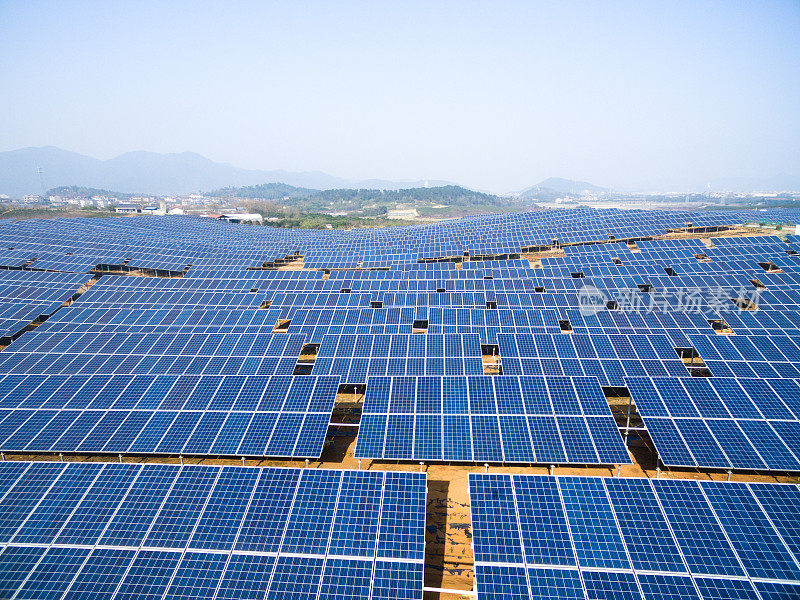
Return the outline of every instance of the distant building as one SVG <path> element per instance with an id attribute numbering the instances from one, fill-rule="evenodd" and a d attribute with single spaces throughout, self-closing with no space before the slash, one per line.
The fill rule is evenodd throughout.
<path id="1" fill-rule="evenodd" d="M 389 219 L 398 219 L 411 220 L 418 217 L 418 211 L 413 208 L 409 209 L 398 209 L 388 210 L 386 216 Z"/>
<path id="2" fill-rule="evenodd" d="M 257 223 L 261 224 L 263 221 L 262 215 L 257 213 L 228 213 L 220 215 L 219 220 L 226 220 L 233 223 L 243 223 L 247 222 L 252 223 Z"/>
<path id="3" fill-rule="evenodd" d="M 115 207 L 115 213 L 124 214 L 138 214 L 142 212 L 141 206 L 134 204 L 120 204 Z"/>

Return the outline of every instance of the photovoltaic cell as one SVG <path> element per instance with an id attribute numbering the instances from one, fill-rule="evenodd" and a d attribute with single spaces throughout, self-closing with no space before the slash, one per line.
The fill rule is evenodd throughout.
<path id="1" fill-rule="evenodd" d="M 798 506 L 798 486 L 791 484 L 743 483 L 666 479 L 563 477 L 472 473 L 469 478 L 476 585 L 479 599 L 511 596 L 521 598 L 643 598 L 647 599 L 712 598 L 757 598 L 755 589 L 766 598 L 790 598 L 800 585 L 797 569 L 795 513 Z"/>
<path id="2" fill-rule="evenodd" d="M 530 463 L 627 464 L 630 458 L 596 379 L 585 377 L 385 377 L 369 378 L 355 454 L 359 458 L 432 461 L 459 460 L 482 462 Z"/>
<path id="3" fill-rule="evenodd" d="M 349 597 L 421 598 L 425 535 L 426 475 L 419 473 L 238 467 L 190 465 L 0 462 L 0 481 L 7 482 L 0 504 L 14 508 L 3 520 L 5 534 L 0 550 L 0 585 L 5 597 L 46 598 L 56 597 L 143 598 L 294 598 L 306 593 L 330 598 Z"/>

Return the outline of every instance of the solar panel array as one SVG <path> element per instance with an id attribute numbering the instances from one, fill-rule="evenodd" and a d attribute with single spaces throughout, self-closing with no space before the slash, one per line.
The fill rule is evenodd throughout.
<path id="1" fill-rule="evenodd" d="M 663 479 L 565 477 L 518 475 L 469 474 L 475 573 L 475 587 L 479 600 L 500 598 L 619 599 L 691 598 L 718 599 L 797 598 L 800 594 L 800 490 L 795 484 L 741 483 Z"/>
<path id="2" fill-rule="evenodd" d="M 597 333 L 564 335 L 544 333 L 540 334 L 498 334 L 498 340 L 503 374 L 594 376 L 605 386 L 623 386 L 626 376 L 658 376 L 685 377 L 690 375 L 668 337 L 662 334 L 638 334 L 632 335 Z"/>
<path id="3" fill-rule="evenodd" d="M 326 334 L 361 334 L 384 335 L 412 333 L 414 329 L 414 322 L 417 317 L 418 309 L 406 307 L 404 308 L 358 308 L 350 309 L 338 308 L 334 309 L 328 308 L 316 309 L 298 308 L 294 311 L 287 332 L 305 334 L 307 343 L 320 344 Z"/>
<path id="4" fill-rule="evenodd" d="M 0 378 L 0 451 L 43 452 L 300 457 L 318 458 L 322 451 L 338 389 L 338 377 L 323 377 L 201 375 L 197 376 L 154 375 L 26 375 L 9 374 Z"/>
<path id="5" fill-rule="evenodd" d="M 9 344 L 0 354 L 0 450 L 5 452 L 311 458 L 321 457 L 340 383 L 366 387 L 354 456 L 389 461 L 537 464 L 616 465 L 632 462 L 601 386 L 627 387 L 647 429 L 625 438 L 650 435 L 662 464 L 686 468 L 800 472 L 800 249 L 795 238 L 771 236 L 700 240 L 652 239 L 671 232 L 714 231 L 753 220 L 797 221 L 794 211 L 625 211 L 582 208 L 480 216 L 418 226 L 348 231 L 319 231 L 245 226 L 189 217 L 0 221 L 0 343 Z M 0 462 L 0 598 L 422 598 L 426 479 L 423 474 L 176 465 Z M 471 475 L 476 587 L 481 598 L 778 598 L 798 596 L 800 491 L 793 485 Z M 558 250 L 537 261 L 523 259 L 525 251 Z M 496 354 L 493 368 L 484 369 L 483 353 Z M 274 270 L 290 260 L 305 270 Z"/>
<path id="6" fill-rule="evenodd" d="M 0 270 L 0 342 L 8 343 L 34 321 L 50 316 L 75 295 L 90 280 L 87 275 L 63 273 L 46 273 Z"/>
<path id="7" fill-rule="evenodd" d="M 704 379 L 628 378 L 627 385 L 663 462 L 668 465 L 710 468 L 800 471 L 800 386 L 793 379 L 716 378 Z"/>
<path id="8" fill-rule="evenodd" d="M 234 375 L 277 374 L 289 375 L 293 373 L 305 339 L 303 335 L 266 335 L 258 333 L 237 333 L 230 331 L 215 333 L 186 333 L 171 329 L 161 332 L 70 332 L 34 331 L 9 346 L 0 357 L 0 373 L 35 373 L 70 374 L 79 373 L 116 374 Z"/>
<path id="9" fill-rule="evenodd" d="M 483 375 L 484 371 L 480 341 L 476 334 L 423 335 L 343 335 L 325 335 L 314 362 L 312 374 L 327 375 L 339 375 L 341 383 L 356 384 L 365 384 L 368 377 L 378 376 L 451 375 Z"/>
<path id="10" fill-rule="evenodd" d="M 101 277 L 100 281 L 80 297 L 80 307 L 130 308 L 194 307 L 199 309 L 210 308 L 258 308 L 268 300 L 266 292 L 252 292 L 242 289 L 215 289 L 211 287 L 188 287 L 185 282 L 204 280 L 190 280 L 163 278 L 145 278 L 109 275 Z"/>
<path id="11" fill-rule="evenodd" d="M 740 335 L 730 336 L 688 335 L 689 343 L 697 352 L 699 357 L 715 377 L 744 377 L 774 378 L 778 377 L 795 378 L 800 377 L 800 347 L 795 340 L 800 338 L 788 335 L 783 331 L 776 331 L 766 335 Z"/>
<path id="12" fill-rule="evenodd" d="M 261 598 L 422 598 L 426 475 L 417 473 L 205 466 L 187 465 L 3 462 L 0 468 L 0 595 L 5 598 L 106 598 L 112 599 L 175 598 L 242 599 Z"/>
<path id="13" fill-rule="evenodd" d="M 31 220 L 4 224 L 0 229 L 0 267 L 86 272 L 92 268 L 104 266 L 119 269 L 144 269 L 166 273 L 180 273 L 188 268 L 215 272 L 233 268 L 258 268 L 300 251 L 315 268 L 343 269 L 356 267 L 391 268 L 429 258 L 473 256 L 494 256 L 518 253 L 520 249 L 551 245 L 555 239 L 560 245 L 647 237 L 690 226 L 712 229 L 755 220 L 776 220 L 792 222 L 797 220 L 792 210 L 707 212 L 685 211 L 597 210 L 583 208 L 512 214 L 486 215 L 413 227 L 396 227 L 351 232 L 324 230 L 320 231 L 261 228 L 190 217 L 137 217 L 122 219 Z M 180 237 L 173 235 L 176 228 L 180 228 Z"/>
<path id="14" fill-rule="evenodd" d="M 153 332 L 176 331 L 191 333 L 220 333 L 230 331 L 234 333 L 271 333 L 280 318 L 280 310 L 246 309 L 219 310 L 215 309 L 175 309 L 171 308 L 149 309 L 132 309 L 84 308 L 79 304 L 61 309 L 38 327 L 36 332 L 53 331 Z"/>
<path id="15" fill-rule="evenodd" d="M 405 460 L 503 463 L 586 464 L 627 464 L 631 461 L 607 402 L 596 379 L 584 377 L 476 377 L 372 377 L 368 379 L 358 438 L 354 454 L 358 458 Z"/>

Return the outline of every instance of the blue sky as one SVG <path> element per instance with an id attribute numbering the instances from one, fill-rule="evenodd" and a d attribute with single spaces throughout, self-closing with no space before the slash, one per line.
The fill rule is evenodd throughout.
<path id="1" fill-rule="evenodd" d="M 196 151 L 212 159 L 250 168 L 324 171 L 344 178 L 445 179 L 496 192 L 517 190 L 554 175 L 625 189 L 663 190 L 701 188 L 708 181 L 734 177 L 767 177 L 782 172 L 800 175 L 800 1 L 576 2 L 91 2 L 0 1 L 0 150 L 49 144 L 102 158 L 138 149 L 162 152 Z"/>

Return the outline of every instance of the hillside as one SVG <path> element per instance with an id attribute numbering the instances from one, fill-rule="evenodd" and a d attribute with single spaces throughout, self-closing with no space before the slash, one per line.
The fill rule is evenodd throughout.
<path id="1" fill-rule="evenodd" d="M 296 213 L 324 213 L 337 212 L 361 216 L 379 216 L 394 208 L 415 208 L 421 216 L 455 216 L 468 213 L 501 212 L 518 205 L 512 203 L 510 198 L 479 192 L 453 185 L 434 187 L 422 187 L 394 190 L 344 188 L 329 190 L 318 190 L 299 188 L 284 184 L 263 184 L 238 188 L 224 188 L 205 194 L 209 196 L 224 196 L 250 200 L 252 208 L 269 216 L 284 214 L 288 211 Z"/>
<path id="2" fill-rule="evenodd" d="M 44 194 L 45 198 L 52 196 L 58 196 L 81 197 L 90 198 L 94 196 L 102 196 L 121 199 L 128 199 L 140 194 L 124 193 L 105 189 L 86 187 L 72 185 L 70 186 L 61 186 L 47 190 Z"/>
<path id="3" fill-rule="evenodd" d="M 312 195 L 320 193 L 320 190 L 316 189 L 297 187 L 283 183 L 267 183 L 258 185 L 238 187 L 227 187 L 204 193 L 204 195 L 210 197 L 219 197 L 242 198 L 258 200 L 280 200 L 288 198 L 306 198 Z"/>
<path id="4" fill-rule="evenodd" d="M 330 189 L 353 187 L 366 187 L 380 189 L 397 189 L 425 185 L 422 181 L 388 181 L 384 180 L 352 181 L 318 171 L 296 172 L 281 170 L 254 170 L 242 169 L 229 164 L 216 162 L 192 152 L 162 154 L 142 151 L 129 152 L 106 161 L 50 146 L 44 147 L 31 147 L 0 153 L 0 193 L 19 198 L 27 194 L 41 194 L 45 189 L 66 186 L 74 186 L 116 190 L 122 193 L 164 195 L 183 194 L 232 186 L 255 186 L 265 183 L 282 183 L 303 188 Z"/>
<path id="5" fill-rule="evenodd" d="M 611 190 L 583 181 L 578 181 L 560 178 L 548 178 L 539 183 L 520 192 L 515 197 L 521 200 L 552 200 L 557 197 L 566 195 L 571 196 L 580 196 L 588 193 L 597 195 L 610 194 Z"/>

